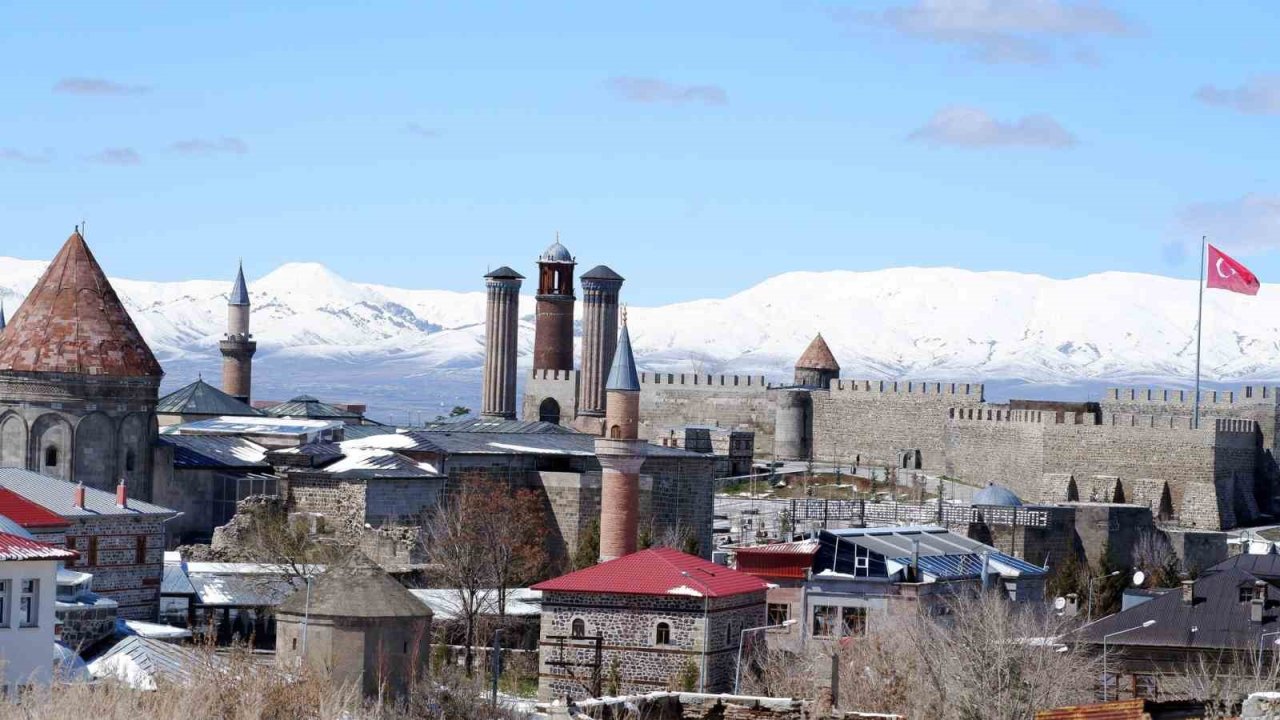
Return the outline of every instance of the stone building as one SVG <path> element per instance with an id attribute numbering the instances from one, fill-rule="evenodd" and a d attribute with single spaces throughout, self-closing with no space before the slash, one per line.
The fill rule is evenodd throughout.
<path id="1" fill-rule="evenodd" d="M 512 420 L 516 415 L 516 366 L 518 353 L 519 305 L 519 291 L 524 277 L 509 267 L 504 266 L 486 274 L 486 342 L 483 375 L 481 416 Z"/>
<path id="2" fill-rule="evenodd" d="M 606 386 L 607 408 L 605 419 L 606 435 L 595 439 L 595 453 L 601 467 L 600 562 L 611 560 L 634 552 L 637 548 L 639 515 L 639 472 L 643 466 L 648 444 L 637 438 L 639 386 L 628 331 L 624 321 Z"/>
<path id="3" fill-rule="evenodd" d="M 223 358 L 222 383 L 224 392 L 247 405 L 251 401 L 252 359 L 258 347 L 250 332 L 251 302 L 241 265 L 228 298 L 228 325 L 225 337 L 218 345 Z"/>
<path id="4" fill-rule="evenodd" d="M 427 671 L 430 655 L 432 611 L 399 583 L 360 553 L 355 553 L 344 563 L 326 570 L 290 595 L 276 610 L 276 660 L 284 670 L 305 666 L 328 674 L 335 685 L 351 684 L 369 696 L 381 694 L 400 695 Z"/>
<path id="5" fill-rule="evenodd" d="M 159 398 L 157 406 L 157 419 L 160 427 L 230 416 L 260 417 L 265 414 L 242 401 L 208 384 L 201 379 Z"/>
<path id="6" fill-rule="evenodd" d="M 687 688 L 701 692 L 731 692 L 742 630 L 764 625 L 766 583 L 757 578 L 665 547 L 641 551 L 532 586 L 543 593 L 539 656 L 539 699 L 582 698 L 608 693 L 618 695 Z M 616 677 L 616 687 L 592 687 L 598 650 L 600 678 Z"/>
<path id="7" fill-rule="evenodd" d="M 573 273 L 576 262 L 570 252 L 560 243 L 558 239 L 542 253 L 538 259 L 539 277 L 536 306 L 535 340 L 533 365 L 537 369 L 573 371 L 574 308 L 575 302 Z"/>
<path id="8" fill-rule="evenodd" d="M 71 235 L 0 335 L 0 465 L 23 468 L 110 492 L 122 478 L 139 498 L 151 497 L 151 449 L 156 433 L 156 407 L 162 370 L 78 230 Z"/>

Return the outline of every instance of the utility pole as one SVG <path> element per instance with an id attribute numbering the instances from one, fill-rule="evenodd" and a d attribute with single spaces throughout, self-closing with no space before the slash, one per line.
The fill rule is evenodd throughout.
<path id="1" fill-rule="evenodd" d="M 492 693 L 492 698 L 491 703 L 496 709 L 497 703 L 497 699 L 499 679 L 502 671 L 502 648 L 501 639 L 503 631 L 500 627 L 494 633 L 491 657 Z"/>

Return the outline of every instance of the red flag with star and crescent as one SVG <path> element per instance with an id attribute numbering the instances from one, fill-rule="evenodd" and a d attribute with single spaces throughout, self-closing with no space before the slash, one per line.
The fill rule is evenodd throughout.
<path id="1" fill-rule="evenodd" d="M 1247 268 L 1212 245 L 1208 245 L 1207 288 L 1222 289 L 1237 293 L 1249 295 L 1256 295 L 1260 286 L 1258 278 Z"/>

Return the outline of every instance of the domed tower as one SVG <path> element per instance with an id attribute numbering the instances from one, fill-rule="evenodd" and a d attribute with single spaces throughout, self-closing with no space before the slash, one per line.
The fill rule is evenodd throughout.
<path id="1" fill-rule="evenodd" d="M 795 367 L 794 384 L 799 386 L 823 389 L 827 389 L 831 381 L 839 377 L 840 367 L 820 332 L 812 341 L 796 363 Z"/>
<path id="2" fill-rule="evenodd" d="M 576 263 L 567 249 L 560 243 L 557 235 L 556 241 L 539 256 L 539 284 L 536 299 L 536 318 L 533 369 L 564 370 L 569 371 L 573 370 L 574 286 L 574 268 Z"/>
<path id="3" fill-rule="evenodd" d="M 228 325 L 226 335 L 219 345 L 223 358 L 222 391 L 247 404 L 250 402 L 252 370 L 252 359 L 257 350 L 250 331 L 250 299 L 241 264 L 228 299 Z"/>
<path id="4" fill-rule="evenodd" d="M 481 413 L 482 417 L 514 419 L 516 415 L 516 365 L 518 352 L 519 292 L 524 277 L 509 267 L 504 266 L 485 275 L 487 297 L 486 308 L 486 338 Z"/>
<path id="5" fill-rule="evenodd" d="M 157 432 L 155 410 L 163 371 L 77 228 L 22 303 L 0 338 L 0 465 L 19 467 L 110 492 L 121 479 L 136 497 L 149 500 L 151 492 L 152 447 Z"/>
<path id="6" fill-rule="evenodd" d="M 580 365 L 582 386 L 579 415 L 600 417 L 605 414 L 606 404 L 605 389 L 607 372 L 611 365 L 616 348 L 618 329 L 619 294 L 624 279 L 607 266 L 601 265 L 588 271 L 581 276 L 584 303 L 583 320 L 582 359 Z"/>
<path id="7" fill-rule="evenodd" d="M 602 468 L 601 514 L 600 525 L 600 561 L 604 562 L 636 551 L 639 507 L 639 473 L 645 459 L 647 444 L 638 438 L 640 385 L 624 313 L 621 330 L 606 387 L 605 435 L 595 441 L 595 451 Z"/>

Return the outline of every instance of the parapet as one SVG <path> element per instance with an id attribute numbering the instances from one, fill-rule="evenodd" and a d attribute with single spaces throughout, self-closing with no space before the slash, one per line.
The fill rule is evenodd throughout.
<path id="1" fill-rule="evenodd" d="M 952 420 L 967 420 L 987 422 L 1038 424 L 1094 424 L 1094 417 L 1092 413 L 1078 412 L 1074 413 L 1039 410 L 1012 409 L 1004 405 L 992 406 L 966 407 L 953 407 L 948 409 L 948 418 Z"/>
<path id="2" fill-rule="evenodd" d="M 984 385 L 979 383 L 947 383 L 939 382 L 836 379 L 829 384 L 832 391 L 873 393 L 880 394 L 949 395 L 971 396 L 981 401 L 984 395 Z"/>
<path id="3" fill-rule="evenodd" d="M 1106 390 L 1105 401 L 1112 402 L 1166 403 L 1173 404 L 1193 404 L 1195 399 L 1195 390 L 1150 388 L 1123 388 L 1113 387 Z M 1278 388 L 1271 386 L 1245 386 L 1236 391 L 1201 390 L 1201 405 L 1249 403 L 1255 404 L 1265 401 L 1274 401 L 1277 397 Z"/>
<path id="4" fill-rule="evenodd" d="M 530 380 L 537 380 L 571 381 L 576 380 L 580 371 L 576 370 L 538 369 L 534 369 L 530 371 Z"/>
<path id="5" fill-rule="evenodd" d="M 1166 429 L 1193 430 L 1193 417 L 1184 415 L 1114 413 L 1110 413 L 1104 416 L 1104 424 L 1116 426 L 1145 427 Z M 1255 420 L 1234 418 L 1203 419 L 1199 430 L 1220 433 L 1254 433 L 1259 428 Z"/>
<path id="6" fill-rule="evenodd" d="M 763 375 L 756 376 L 744 375 L 721 375 L 701 374 L 640 372 L 640 384 L 663 385 L 673 385 L 707 387 L 732 387 L 766 389 L 770 386 Z"/>

